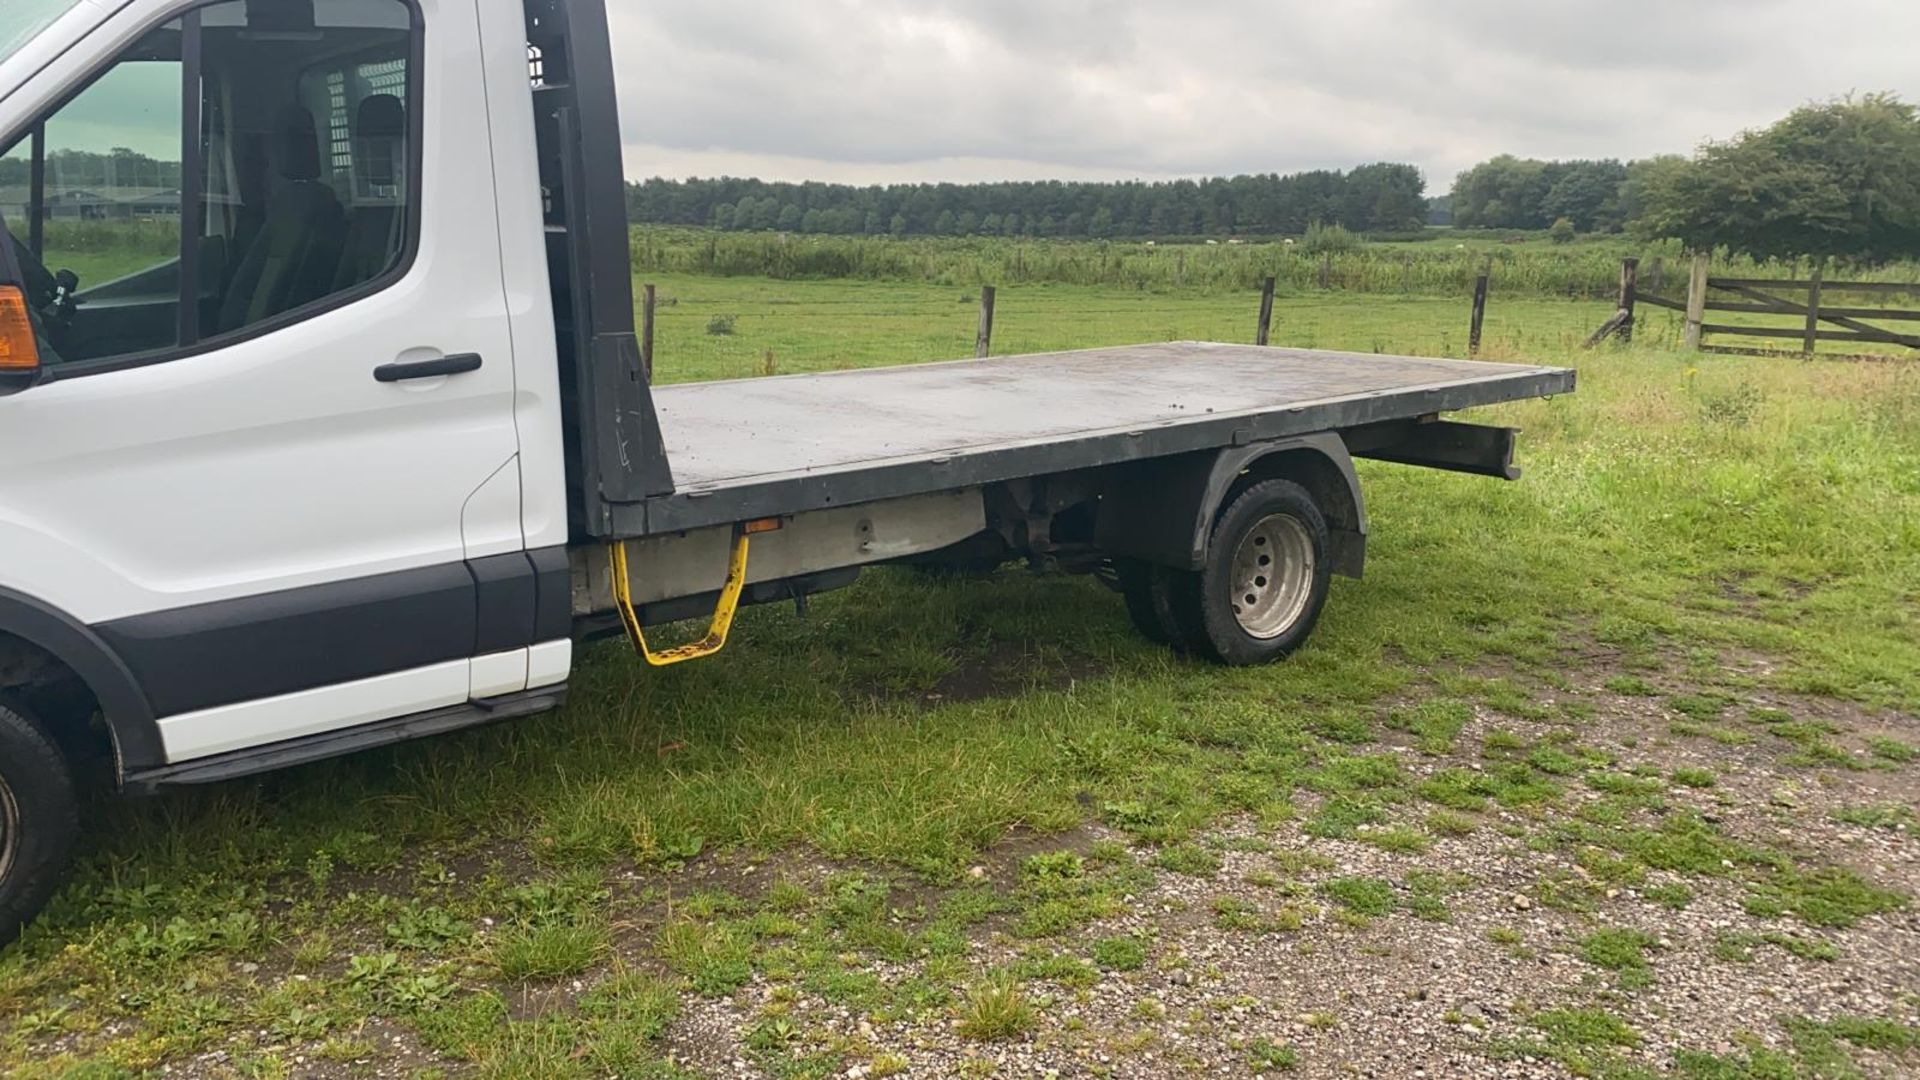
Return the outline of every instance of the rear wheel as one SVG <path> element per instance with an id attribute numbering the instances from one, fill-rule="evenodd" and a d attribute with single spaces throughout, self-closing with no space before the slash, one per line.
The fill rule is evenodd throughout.
<path id="1" fill-rule="evenodd" d="M 10 701 L 0 698 L 0 944 L 10 943 L 43 907 L 63 880 L 79 831 L 77 797 L 71 769 L 64 754 L 30 715 Z"/>
<path id="2" fill-rule="evenodd" d="M 1128 612 L 1137 629 L 1148 640 L 1186 652 L 1198 629 L 1197 612 L 1193 610 L 1191 595 L 1198 575 L 1190 571 L 1180 571 L 1136 560 L 1123 560 L 1118 565 L 1121 593 L 1125 599 Z"/>
<path id="3" fill-rule="evenodd" d="M 1279 661 L 1297 650 L 1312 635 L 1330 590 L 1329 530 L 1323 513 L 1306 490 L 1292 481 L 1274 479 L 1255 484 L 1239 495 L 1216 519 L 1204 568 L 1186 583 L 1188 608 L 1198 616 L 1188 644 L 1195 651 L 1234 667 Z"/>

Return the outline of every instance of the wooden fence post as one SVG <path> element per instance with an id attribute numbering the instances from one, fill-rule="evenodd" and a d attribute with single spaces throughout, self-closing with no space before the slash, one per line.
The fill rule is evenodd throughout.
<path id="1" fill-rule="evenodd" d="M 1692 262 L 1686 316 L 1684 347 L 1690 350 L 1698 350 L 1702 347 L 1703 329 L 1709 284 L 1711 258 L 1710 254 L 1695 254 Z"/>
<path id="2" fill-rule="evenodd" d="M 984 359 L 990 356 L 996 298 L 996 288 L 990 285 L 982 287 L 980 300 L 981 306 L 979 326 L 976 341 L 976 358 Z"/>
<path id="3" fill-rule="evenodd" d="M 642 368 L 645 381 L 650 385 L 653 381 L 655 368 L 654 359 L 656 288 L 655 284 L 645 284 L 643 292 L 641 355 Z"/>
<path id="4" fill-rule="evenodd" d="M 1821 257 L 1815 259 L 1811 271 L 1804 338 L 1804 354 L 1810 358 L 1815 354 L 1817 346 L 1826 259 Z"/>
<path id="5" fill-rule="evenodd" d="M 1473 297 L 1472 316 L 1469 339 L 1469 356 L 1477 356 L 1480 350 L 1482 340 L 1490 277 L 1489 273 L 1481 273 L 1476 279 Z"/>
<path id="6" fill-rule="evenodd" d="M 1262 287 L 1262 295 L 1256 344 L 1262 347 L 1268 346 L 1270 341 L 1270 332 L 1274 307 L 1276 284 L 1276 277 L 1269 276 L 1264 279 Z"/>
<path id="7" fill-rule="evenodd" d="M 1610 337 L 1617 334 L 1624 343 L 1632 340 L 1637 298 L 1638 258 L 1623 259 L 1621 278 L 1615 313 L 1583 343 L 1583 349 L 1593 349 Z"/>
<path id="8" fill-rule="evenodd" d="M 1622 342 L 1630 343 L 1634 332 L 1635 309 L 1637 302 L 1637 284 L 1639 259 L 1630 257 L 1623 260 L 1618 300 L 1618 310 L 1623 316 L 1619 334 Z"/>

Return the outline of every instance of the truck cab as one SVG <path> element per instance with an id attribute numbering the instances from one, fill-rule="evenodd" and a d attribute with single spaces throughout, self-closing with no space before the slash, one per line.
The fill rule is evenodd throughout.
<path id="1" fill-rule="evenodd" d="M 482 702 L 496 714 L 552 705 L 572 663 L 564 423 L 547 235 L 559 192 L 543 190 L 528 45 L 538 6 L 469 0 L 35 0 L 28 25 L 45 24 L 0 63 L 1 314 L 19 347 L 0 366 L 0 553 L 0 679 L 22 711 L 80 697 L 102 712 L 117 779 L 395 717 L 425 717 Z"/>

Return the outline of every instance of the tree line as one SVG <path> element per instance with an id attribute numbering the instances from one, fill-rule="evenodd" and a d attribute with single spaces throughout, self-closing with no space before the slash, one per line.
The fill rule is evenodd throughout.
<path id="1" fill-rule="evenodd" d="M 1892 94 L 1871 94 L 1802 107 L 1772 126 L 1704 147 L 1694 158 L 1671 162 L 1647 179 L 1643 214 L 1635 229 L 1644 235 L 1676 238 L 1692 251 L 1727 251 L 1756 258 L 1832 258 L 1860 266 L 1920 257 L 1920 112 Z"/>
<path id="2" fill-rule="evenodd" d="M 1663 157 L 1625 163 L 1615 159 L 1547 161 L 1502 155 L 1472 167 L 1457 178 L 1451 194 L 1452 223 L 1458 227 L 1545 230 L 1563 220 L 1580 233 L 1623 231 L 1644 214 L 1646 193 L 1651 177 L 1685 159 L 1677 157 Z"/>
<path id="3" fill-rule="evenodd" d="M 1866 263 L 1920 257 L 1920 112 L 1892 94 L 1867 94 L 1803 106 L 1770 127 L 1701 146 L 1693 156 L 1670 155 L 1629 162 L 1614 159 L 1551 161 L 1501 155 L 1460 173 L 1450 192 L 1428 201 L 1422 176 L 1411 164 L 1379 163 L 1354 169 L 1168 182 L 923 184 L 859 187 L 819 183 L 771 183 L 748 179 L 649 180 L 629 187 L 629 212 L 635 222 L 703 226 L 732 231 L 772 230 L 836 234 L 1053 236 L 1099 238 L 1299 235 L 1317 223 L 1375 236 L 1414 231 L 1430 221 L 1465 228 L 1547 230 L 1558 240 L 1584 233 L 1626 232 L 1645 239 L 1675 238 L 1694 251 L 1724 250 L 1760 258 L 1836 257 Z"/>
<path id="4" fill-rule="evenodd" d="M 46 157 L 47 184 L 58 190 L 143 187 L 154 188 L 177 188 L 181 183 L 181 169 L 178 161 L 162 161 L 126 148 L 116 148 L 106 153 L 68 149 L 53 150 Z M 0 187 L 24 188 L 31 183 L 31 162 L 24 153 L 0 157 Z"/>
<path id="5" fill-rule="evenodd" d="M 1454 224 L 1464 227 L 1552 230 L 1558 238 L 1577 232 L 1628 232 L 1645 239 L 1674 238 L 1695 252 L 1723 250 L 1760 259 L 1833 257 L 1866 264 L 1920 257 L 1920 112 L 1893 94 L 1867 94 L 1802 106 L 1771 126 L 1703 145 L 1692 157 L 1662 156 L 1624 164 L 1616 160 L 1541 161 L 1502 155 L 1460 174 L 1449 199 Z"/>
<path id="6" fill-rule="evenodd" d="M 1300 234 L 1316 223 L 1373 234 L 1419 230 L 1428 218 L 1424 179 L 1417 167 L 1380 162 L 1346 171 L 1323 170 L 1287 175 L 1270 174 L 1163 182 L 1036 182 L 905 184 L 861 187 L 813 182 L 796 184 L 734 178 L 675 180 L 656 178 L 628 186 L 629 217 L 636 223 L 705 226 L 723 230 L 884 235 L 975 235 L 1110 238 Z"/>

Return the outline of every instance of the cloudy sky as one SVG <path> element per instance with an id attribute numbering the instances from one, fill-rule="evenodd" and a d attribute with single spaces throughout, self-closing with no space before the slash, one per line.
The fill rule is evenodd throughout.
<path id="1" fill-rule="evenodd" d="M 1159 178 L 1349 166 L 1383 159 L 1417 163 L 1438 192 L 1462 169 L 1501 151 L 1540 157 L 1635 157 L 1677 151 L 1771 121 L 1797 105 L 1853 91 L 1892 90 L 1920 102 L 1920 0 L 1228 0 L 612 0 L 630 177 L 727 175 L 854 182 L 1044 178 Z"/>

